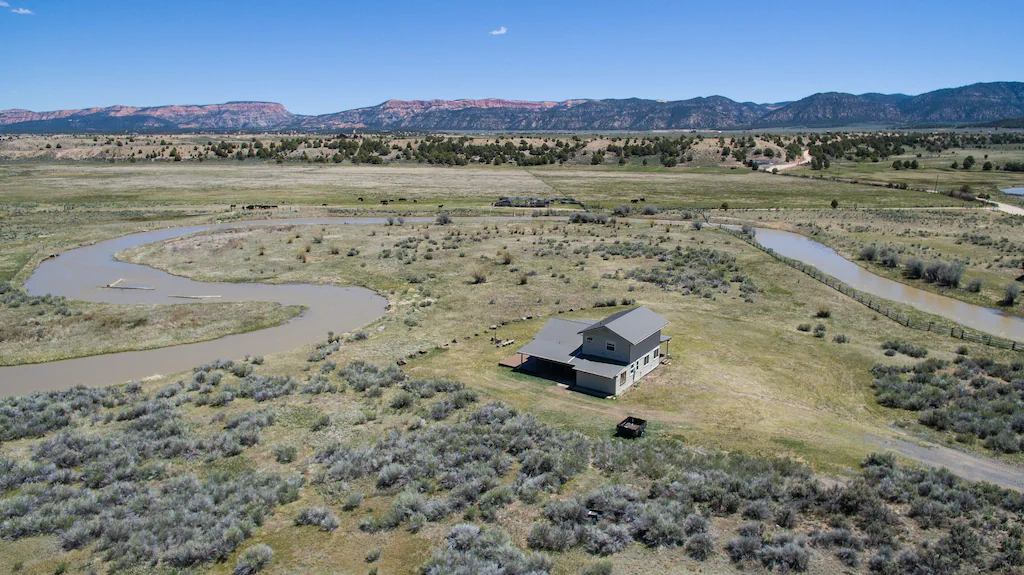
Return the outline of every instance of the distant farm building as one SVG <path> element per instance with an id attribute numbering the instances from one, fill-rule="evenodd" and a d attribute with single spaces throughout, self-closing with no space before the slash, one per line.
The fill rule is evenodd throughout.
<path id="1" fill-rule="evenodd" d="M 662 357 L 661 345 L 671 340 L 660 332 L 668 323 L 665 319 L 645 306 L 641 306 L 613 314 L 599 321 L 585 320 L 549 319 L 533 340 L 518 351 L 520 360 L 517 364 L 518 369 L 565 382 L 582 391 L 605 396 L 619 395 L 660 365 Z"/>
<path id="2" fill-rule="evenodd" d="M 533 197 L 501 197 L 491 205 L 495 207 L 515 207 L 538 208 L 546 208 L 553 204 L 560 204 L 577 205 L 585 209 L 584 203 L 570 197 L 549 198 Z"/>

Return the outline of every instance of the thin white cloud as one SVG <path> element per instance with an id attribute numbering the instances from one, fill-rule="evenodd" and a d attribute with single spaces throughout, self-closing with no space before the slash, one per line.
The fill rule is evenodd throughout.
<path id="1" fill-rule="evenodd" d="M 1 7 L 5 8 L 11 6 L 6 1 L 0 0 L 0 7 Z"/>
<path id="2" fill-rule="evenodd" d="M 10 11 L 13 13 L 23 15 L 32 15 L 35 13 L 30 10 L 25 8 L 17 8 Z"/>
<path id="3" fill-rule="evenodd" d="M 502 25 L 499 29 L 490 31 L 489 34 L 492 35 L 503 35 L 507 33 L 507 28 L 503 26 Z"/>

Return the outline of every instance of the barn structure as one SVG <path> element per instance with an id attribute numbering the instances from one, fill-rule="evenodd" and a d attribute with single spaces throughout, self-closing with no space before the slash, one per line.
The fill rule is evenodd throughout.
<path id="1" fill-rule="evenodd" d="M 599 321 L 553 318 L 548 320 L 532 341 L 518 350 L 521 358 L 519 369 L 529 371 L 567 383 L 583 391 L 606 396 L 619 395 L 660 365 L 663 354 L 661 349 L 671 338 L 660 333 L 669 324 L 665 319 L 645 306 L 641 306 L 613 314 Z"/>

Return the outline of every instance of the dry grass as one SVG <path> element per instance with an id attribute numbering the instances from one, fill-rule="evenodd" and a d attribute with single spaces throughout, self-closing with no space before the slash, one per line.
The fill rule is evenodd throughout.
<path id="1" fill-rule="evenodd" d="M 535 221 L 521 223 L 383 226 L 317 226 L 277 231 L 258 228 L 208 233 L 138 248 L 121 257 L 203 280 L 234 281 L 257 278 L 274 282 L 321 282 L 345 280 L 386 293 L 393 304 L 390 313 L 370 329 L 371 339 L 343 347 L 342 356 L 380 362 L 416 355 L 409 368 L 413 374 L 454 376 L 492 397 L 511 402 L 551 422 L 603 437 L 626 412 L 648 417 L 661 432 L 678 434 L 701 446 L 793 455 L 830 469 L 849 468 L 872 448 L 865 440 L 866 433 L 885 433 L 894 413 L 874 405 L 869 369 L 875 362 L 887 360 L 879 347 L 882 340 L 896 336 L 951 356 L 955 341 L 925 336 L 867 312 L 864 307 L 721 232 L 645 226 L 581 226 Z M 548 316 L 600 318 L 606 309 L 588 309 L 595 301 L 633 297 L 671 320 L 673 364 L 659 369 L 635 390 L 612 402 L 568 392 L 543 380 L 515 374 L 495 365 L 516 347 L 494 348 L 489 326 L 530 315 L 539 319 L 499 326 L 496 337 L 527 342 Z M 682 295 L 622 278 L 625 270 L 654 262 L 574 255 L 573 250 L 603 241 L 654 240 L 661 236 L 666 246 L 705 246 L 735 254 L 742 270 L 766 290 L 748 304 L 733 290 L 710 299 Z M 808 322 L 821 303 L 833 311 L 825 340 L 796 331 L 796 324 Z M 294 258 L 294 235 L 325 234 L 324 245 L 315 245 L 305 265 Z M 421 241 L 416 260 L 405 263 L 395 257 L 396 244 L 411 237 Z M 264 268 L 277 268 L 274 276 L 259 276 L 246 256 L 263 248 Z M 439 250 L 450 232 L 466 239 L 457 250 Z M 564 255 L 540 255 L 549 240 L 565 243 Z M 512 266 L 499 265 L 496 257 L 505 247 L 514 255 Z M 470 270 L 485 270 L 487 283 L 470 285 Z M 217 244 L 242 240 L 242 250 L 219 251 Z M 830 341 L 836 333 L 847 334 L 854 343 L 842 345 Z M 526 286 L 518 283 L 519 273 L 536 271 Z M 341 255 L 330 255 L 328 245 L 341 245 Z M 360 249 L 357 257 L 343 255 L 351 246 Z M 421 358 L 416 351 L 441 348 Z"/>
<path id="2" fill-rule="evenodd" d="M 818 171 L 802 168 L 801 173 L 843 178 L 851 178 L 866 182 L 905 183 L 913 187 L 932 189 L 938 184 L 940 190 L 958 189 L 965 184 L 977 193 L 985 192 L 998 196 L 1000 189 L 1024 185 L 1024 174 L 994 170 L 985 172 L 982 167 L 987 160 L 1000 167 L 1008 161 L 1022 161 L 1024 153 L 1019 146 L 994 146 L 983 149 L 950 149 L 937 154 L 923 149 L 908 149 L 906 154 L 891 157 L 878 163 L 866 162 L 852 162 L 844 160 L 833 160 L 829 169 Z M 891 165 L 894 160 L 917 160 L 921 167 L 917 169 L 894 170 Z M 974 156 L 978 164 L 970 170 L 954 169 L 950 166 L 955 161 L 961 164 L 967 156 Z"/>
<path id="3" fill-rule="evenodd" d="M 650 225 L 582 226 L 549 221 L 457 222 L 449 227 L 430 224 L 250 228 L 204 233 L 131 250 L 120 256 L 196 278 L 225 281 L 328 282 L 365 285 L 386 294 L 394 305 L 388 315 L 368 328 L 369 340 L 345 343 L 330 359 L 340 363 L 359 358 L 382 365 L 409 355 L 417 356 L 404 369 L 413 376 L 442 375 L 462 380 L 488 400 L 505 400 L 560 428 L 577 429 L 592 437 L 609 437 L 615 422 L 628 413 L 649 418 L 653 436 L 678 436 L 691 446 L 797 457 L 824 471 L 843 475 L 873 448 L 866 435 L 890 435 L 889 425 L 904 414 L 876 406 L 870 384 L 869 366 L 878 361 L 900 361 L 884 357 L 878 343 L 892 336 L 930 348 L 933 356 L 951 357 L 956 342 L 904 329 L 722 232 Z M 515 346 L 495 348 L 488 326 L 532 314 L 536 318 L 500 326 L 496 337 L 527 341 L 549 315 L 596 318 L 615 310 L 589 308 L 598 299 L 634 297 L 670 319 L 672 360 L 618 400 L 603 400 L 568 391 L 550 382 L 497 367 L 497 361 L 514 352 Z M 414 573 L 460 516 L 432 525 L 415 534 L 402 529 L 369 536 L 356 528 L 360 517 L 387 509 L 392 495 L 374 491 L 371 478 L 352 482 L 348 488 L 368 495 L 360 510 L 341 512 L 341 496 L 309 485 L 300 500 L 278 509 L 238 551 L 260 542 L 272 545 L 276 556 L 266 572 L 366 572 L 365 552 L 381 547 L 380 573 Z M 174 463 L 184 471 L 288 470 L 274 460 L 273 447 L 286 443 L 298 447 L 297 468 L 310 475 L 313 467 L 300 463 L 332 440 L 367 446 L 392 429 L 405 429 L 410 420 L 352 392 L 317 396 L 293 395 L 273 403 L 278 422 L 264 430 L 261 443 L 237 457 L 211 464 L 188 460 Z M 575 249 L 618 240 L 711 248 L 735 255 L 741 270 L 765 290 L 746 304 L 735 289 L 708 299 L 683 295 L 623 279 L 624 270 L 657 264 L 652 260 L 574 254 Z M 612 558 L 619 572 L 736 571 L 722 552 L 703 564 L 694 562 L 677 549 L 647 549 L 635 545 Z M 81 566 L 89 552 L 60 553 L 50 537 L 0 544 L 0 556 L 22 559 L 28 572 L 52 572 L 61 560 Z M 330 506 L 342 522 L 333 534 L 291 524 L 299 509 L 315 505 Z M 308 346 L 269 356 L 259 373 L 299 376 L 307 366 Z M 515 504 L 502 512 L 497 522 L 522 546 L 538 508 Z M 267 405 L 239 398 L 227 408 L 184 407 L 188 421 L 204 432 L 217 414 L 233 415 Z M 824 341 L 795 330 L 796 324 L 810 321 L 819 304 L 831 307 Z M 573 574 L 593 559 L 579 550 L 556 555 L 556 574 Z M 564 494 L 583 492 L 596 484 L 597 476 L 587 472 L 563 488 Z M 815 556 L 810 573 L 830 573 L 841 569 L 833 558 Z M 417 258 L 398 259 L 395 244 L 418 238 Z M 737 529 L 733 521 L 716 519 L 713 528 L 721 543 Z M 333 425 L 313 433 L 309 425 L 319 414 L 330 414 Z M 27 457 L 28 441 L 5 444 L 6 453 Z M 176 373 L 145 382 L 150 391 L 181 378 Z M 488 282 L 470 286 L 470 272 L 484 270 Z M 356 425 L 360 412 L 378 410 L 378 419 Z M 229 573 L 235 558 L 210 567 L 212 572 Z M 851 336 L 852 344 L 838 345 L 830 340 L 837 332 Z M 305 265 L 295 257 L 308 241 L 312 245 Z M 977 347 L 972 354 L 1001 357 L 992 350 Z M 526 285 L 519 285 L 519 274 L 536 270 Z M 499 264 L 505 251 L 512 253 L 511 265 Z M 441 249 L 461 237 L 457 249 Z"/>
<path id="4" fill-rule="evenodd" d="M 882 356 L 881 340 L 897 338 L 930 348 L 931 356 L 951 358 L 958 342 L 903 328 L 718 230 L 647 225 L 581 226 L 540 220 L 489 223 L 458 221 L 450 226 L 424 224 L 242 229 L 198 234 L 132 250 L 120 256 L 194 278 L 224 281 L 323 282 L 366 286 L 384 293 L 393 305 L 387 316 L 367 328 L 368 340 L 344 343 L 332 361 L 363 359 L 382 365 L 414 355 L 405 369 L 413 376 L 443 375 L 461 380 L 487 400 L 505 400 L 560 428 L 576 429 L 592 437 L 606 437 L 625 413 L 649 418 L 653 435 L 680 437 L 690 446 L 794 456 L 825 472 L 844 476 L 872 447 L 868 435 L 891 436 L 890 425 L 911 415 L 876 405 L 869 370 L 875 362 L 911 361 Z M 817 182 L 721 170 L 678 172 L 611 170 L 547 170 L 237 166 L 222 164 L 198 167 L 52 166 L 0 167 L 0 194 L 6 202 L 36 197 L 42 206 L 10 206 L 0 225 L 0 269 L 22 281 L 45 253 L 153 227 L 210 221 L 214 216 L 187 216 L 210 202 L 265 201 L 293 189 L 296 203 L 351 202 L 400 194 L 421 207 L 484 205 L 501 190 L 543 190 L 539 196 L 575 190 L 599 203 L 622 203 L 638 193 L 670 202 L 690 185 L 700 202 L 725 196 L 755 203 L 763 193 L 795 205 L 827 204 L 832 193 L 856 193 L 857 187 L 835 183 L 816 191 Z M 489 337 L 529 341 L 549 315 L 596 319 L 616 309 L 590 309 L 595 301 L 633 297 L 670 319 L 672 360 L 618 400 L 600 400 L 496 365 L 518 347 L 495 348 Z M 340 497 L 308 485 L 299 501 L 279 509 L 238 552 L 260 541 L 272 545 L 276 555 L 267 572 L 366 572 L 365 553 L 381 547 L 380 573 L 414 573 L 460 516 L 413 534 L 402 529 L 370 536 L 355 528 L 361 516 L 386 510 L 391 498 L 358 481 L 349 486 L 368 495 L 362 509 L 341 512 Z M 316 396 L 293 395 L 273 403 L 279 420 L 263 432 L 261 444 L 234 458 L 211 464 L 193 460 L 174 461 L 176 471 L 199 473 L 248 469 L 285 472 L 287 468 L 274 460 L 273 447 L 286 443 L 299 448 L 295 468 L 310 477 L 314 468 L 301 462 L 333 439 L 364 446 L 411 422 L 353 393 Z M 618 240 L 660 242 L 667 247 L 709 247 L 736 255 L 741 270 L 765 290 L 747 304 L 736 288 L 712 298 L 689 297 L 625 279 L 622 272 L 657 261 L 574 254 L 575 249 Z M 613 558 L 618 572 L 735 572 L 723 554 L 699 565 L 674 549 L 631 548 Z M 52 573 L 61 560 L 82 567 L 90 551 L 60 552 L 53 537 L 0 543 L 0 556 L 24 562 L 26 572 Z M 303 377 L 311 345 L 268 356 L 259 373 Z M 295 512 L 312 504 L 332 507 L 342 522 L 334 534 L 291 525 Z M 230 416 L 267 405 L 239 398 L 227 408 L 185 407 L 187 423 L 204 434 L 220 412 Z M 498 522 L 521 546 L 537 511 L 517 504 L 502 512 Z M 942 197 L 869 188 L 879 205 L 909 205 Z M 573 574 L 592 559 L 579 551 L 557 555 L 556 574 Z M 585 473 L 563 488 L 562 496 L 592 488 L 596 476 Z M 796 331 L 798 323 L 819 321 L 829 326 L 826 339 Z M 397 259 L 396 242 L 418 238 L 416 258 Z M 5 455 L 27 458 L 31 452 L 28 440 L 4 444 Z M 833 558 L 814 559 L 811 573 L 832 573 L 842 569 Z M 971 355 L 1008 360 L 1011 354 L 978 346 Z M 150 392 L 182 377 L 172 373 L 144 383 Z M 312 432 L 309 423 L 327 413 L 334 423 L 324 431 Z M 737 526 L 716 520 L 719 545 Z M 66 212 L 45 204 L 66 202 L 95 205 Z M 152 206 L 191 199 L 203 203 L 178 209 Z M 833 315 L 825 321 L 811 318 L 819 305 L 828 305 Z M 118 315 L 113 321 L 158 317 L 161 312 Z M 380 410 L 381 418 L 356 425 L 365 409 Z M 210 567 L 212 572 L 229 573 L 235 558 Z M 793 182 L 808 185 L 774 193 L 768 188 Z M 470 285 L 471 273 L 486 273 L 487 283 Z M 830 338 L 843 332 L 853 341 L 841 346 Z M 510 266 L 497 263 L 505 250 L 513 254 Z M 113 202 L 120 199 L 147 207 L 132 209 Z M 526 285 L 519 285 L 520 274 L 533 271 Z M 305 264 L 296 256 L 311 244 Z M 827 216 L 808 211 L 806 221 Z M 293 215 L 322 214 L 304 208 Z M 461 237 L 456 249 L 441 249 Z M 500 323 L 530 315 L 535 319 Z"/>
<path id="5" fill-rule="evenodd" d="M 126 351 L 135 351 L 216 339 L 228 335 L 273 327 L 301 312 L 300 306 L 284 306 L 270 302 L 180 304 L 170 306 L 148 305 L 117 305 L 80 302 L 71 302 L 67 309 L 71 315 L 60 315 L 53 306 L 42 304 L 34 306 L 25 305 L 15 308 L 0 305 L 0 364 L 4 366 L 43 362 Z"/>
<path id="6" fill-rule="evenodd" d="M 945 197 L 914 192 L 754 173 L 747 169 L 713 168 L 561 167 L 530 168 L 492 167 L 437 168 L 422 166 L 277 165 L 270 163 L 209 162 L 205 164 L 12 164 L 0 167 L 0 202 L 30 202 L 76 206 L 267 203 L 285 205 L 321 205 L 373 208 L 385 200 L 402 210 L 436 210 L 440 204 L 447 209 L 488 206 L 502 196 L 571 196 L 589 205 L 609 207 L 637 197 L 663 207 L 717 207 L 726 202 L 731 207 L 826 207 L 834 197 L 845 205 L 891 207 L 961 205 Z"/>
<path id="7" fill-rule="evenodd" d="M 1023 312 L 1021 306 L 1005 307 L 1000 305 L 1005 285 L 1015 282 L 1024 272 L 1024 218 L 989 210 L 952 211 L 946 210 L 920 210 L 892 212 L 825 209 L 806 212 L 770 212 L 743 215 L 734 221 L 749 221 L 761 226 L 774 227 L 803 234 L 831 247 L 845 257 L 879 275 L 939 294 L 982 306 L 999 308 L 1018 315 Z M 965 267 L 964 277 L 958 289 L 906 278 L 902 267 L 892 268 L 858 259 L 860 250 L 869 245 L 888 246 L 899 253 L 901 264 L 914 257 L 924 261 L 961 262 Z M 972 292 L 966 288 L 972 279 L 982 280 L 981 292 Z"/>

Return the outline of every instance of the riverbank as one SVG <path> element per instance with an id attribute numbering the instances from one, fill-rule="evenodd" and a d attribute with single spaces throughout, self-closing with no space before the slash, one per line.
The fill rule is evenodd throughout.
<path id="1" fill-rule="evenodd" d="M 758 226 L 797 233 L 837 251 L 841 256 L 871 273 L 913 288 L 978 306 L 997 309 L 1000 313 L 1018 316 L 1024 315 L 1024 308 L 1020 305 L 1002 305 L 1006 285 L 1013 283 L 1024 273 L 1024 237 L 1021 233 L 1021 218 L 992 211 L 951 212 L 943 210 L 917 210 L 892 213 L 877 211 L 851 212 L 822 210 L 808 213 L 763 213 L 754 217 L 734 216 L 729 220 L 739 223 L 746 221 Z M 925 262 L 962 263 L 963 271 L 958 287 L 942 286 L 935 282 L 908 278 L 905 269 L 906 262 L 916 258 Z M 871 245 L 881 253 L 884 247 L 895 254 L 897 265 L 892 267 L 878 257 L 872 261 L 865 259 L 863 253 L 871 253 Z"/>
<path id="2" fill-rule="evenodd" d="M 228 335 L 259 331 L 279 325 L 297 316 L 303 309 L 301 305 L 285 306 L 272 302 L 201 303 L 170 305 L 125 305 L 101 304 L 54 298 L 40 299 L 9 290 L 0 308 L 0 366 L 33 364 L 130 351 L 146 350 L 219 339 Z"/>

